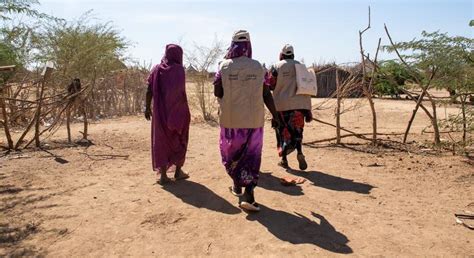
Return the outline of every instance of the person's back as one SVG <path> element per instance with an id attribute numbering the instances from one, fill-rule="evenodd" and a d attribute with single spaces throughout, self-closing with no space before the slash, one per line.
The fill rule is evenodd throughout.
<path id="1" fill-rule="evenodd" d="M 163 111 L 163 115 L 169 129 L 177 131 L 187 127 L 182 126 L 187 123 L 190 118 L 190 114 L 187 97 L 185 84 L 185 80 L 180 78 L 185 78 L 185 71 L 183 66 L 179 64 L 173 64 L 166 70 L 160 72 L 159 80 L 159 84 L 164 86 L 158 88 L 159 91 L 157 95 L 158 100 L 156 103 L 161 111 Z M 172 87 L 168 82 L 173 82 Z"/>
<path id="2" fill-rule="evenodd" d="M 258 61 L 252 59 L 252 51 L 249 32 L 241 30 L 234 33 L 232 41 L 224 60 L 220 65 L 214 81 L 214 94 L 218 99 L 220 106 L 220 150 L 222 158 L 222 162 L 233 181 L 233 185 L 229 188 L 233 195 L 240 196 L 239 206 L 246 210 L 256 211 L 260 209 L 254 197 L 254 189 L 258 184 L 263 144 L 264 110 L 264 104 L 270 110 L 274 119 L 279 121 L 270 90 L 263 84 L 265 73 L 264 69 Z M 246 188 L 243 194 L 241 188 Z"/>
<path id="3" fill-rule="evenodd" d="M 301 63 L 294 60 L 294 51 L 293 46 L 286 44 L 282 49 L 280 53 L 280 61 L 271 67 L 270 71 L 266 79 L 267 86 L 273 90 L 273 98 L 282 123 L 273 125 L 275 129 L 277 140 L 277 146 L 279 154 L 282 158 L 279 165 L 285 168 L 289 168 L 288 164 L 287 155 L 296 149 L 298 153 L 297 157 L 299 164 L 299 169 L 304 170 L 308 167 L 302 151 L 302 142 L 303 138 L 304 122 L 309 122 L 312 120 L 311 105 L 311 97 L 306 95 L 296 95 L 297 90 L 296 65 Z"/>
<path id="4" fill-rule="evenodd" d="M 264 103 L 262 93 L 262 84 L 264 77 L 264 70 L 259 62 L 245 56 L 240 57 L 226 60 L 221 63 L 220 67 L 223 89 L 225 93 L 223 97 L 219 100 L 220 104 L 220 125 L 226 128 L 259 128 L 264 126 Z"/>
<path id="5" fill-rule="evenodd" d="M 166 45 L 165 55 L 160 64 L 155 66 L 151 72 L 148 81 L 148 88 L 146 96 L 146 105 L 145 116 L 147 120 L 152 120 L 152 169 L 159 172 L 157 182 L 161 184 L 168 183 L 170 180 L 165 172 L 172 166 L 176 166 L 175 175 L 175 179 L 185 179 L 189 176 L 181 170 L 184 165 L 189 136 L 190 114 L 185 89 L 185 75 L 182 63 L 183 52 L 181 47 L 174 44 Z"/>
<path id="6" fill-rule="evenodd" d="M 273 96 L 275 104 L 277 111 L 283 111 L 303 109 L 307 110 L 311 110 L 311 97 L 303 95 L 296 95 L 297 88 L 296 77 L 296 73 L 295 64 L 299 64 L 299 62 L 293 59 L 285 59 L 278 62 L 274 65 L 274 68 L 278 74 L 278 79 L 275 88 L 273 92 Z"/>

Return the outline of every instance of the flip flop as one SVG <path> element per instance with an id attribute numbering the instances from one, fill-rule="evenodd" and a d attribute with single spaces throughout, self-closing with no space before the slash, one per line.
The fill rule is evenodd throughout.
<path id="1" fill-rule="evenodd" d="M 296 180 L 296 184 L 302 184 L 307 181 L 306 180 L 305 178 L 297 178 Z"/>
<path id="2" fill-rule="evenodd" d="M 306 170 L 308 166 L 306 162 L 305 157 L 303 154 L 299 154 L 298 153 L 297 158 L 299 165 L 300 170 Z"/>
<path id="3" fill-rule="evenodd" d="M 240 193 L 240 194 L 234 191 L 234 189 L 231 185 L 229 188 L 229 189 L 232 194 L 233 195 L 237 197 L 239 197 L 243 196 L 243 193 Z"/>
<path id="4" fill-rule="evenodd" d="M 298 184 L 302 184 L 307 180 L 303 178 L 296 178 L 284 177 L 279 179 L 282 185 L 287 186 L 294 186 Z"/>
<path id="5" fill-rule="evenodd" d="M 280 178 L 280 183 L 285 186 L 292 186 L 296 185 L 296 181 L 294 179 L 288 178 Z"/>
<path id="6" fill-rule="evenodd" d="M 240 203 L 239 206 L 240 207 L 245 210 L 248 211 L 252 212 L 256 212 L 260 211 L 260 207 L 259 206 L 256 202 L 252 203 L 249 203 L 244 201 Z"/>

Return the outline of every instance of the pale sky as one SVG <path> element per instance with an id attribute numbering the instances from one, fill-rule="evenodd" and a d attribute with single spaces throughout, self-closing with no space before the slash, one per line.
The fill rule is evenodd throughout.
<path id="1" fill-rule="evenodd" d="M 251 35 L 254 58 L 269 65 L 277 60 L 280 49 L 287 42 L 294 46 L 297 60 L 304 58 L 306 64 L 328 62 L 345 63 L 359 60 L 358 31 L 367 26 L 367 7 L 371 5 L 372 15 L 372 29 L 368 31 L 364 40 L 366 50 L 374 54 L 378 38 L 382 36 L 382 44 L 389 44 L 383 28 L 385 22 L 388 26 L 395 41 L 408 40 L 419 36 L 423 30 L 447 32 L 451 35 L 458 35 L 472 38 L 474 27 L 467 26 L 474 17 L 473 1 L 469 0 L 391 0 L 314 0 L 274 1 L 242 0 L 238 1 L 198 0 L 114 0 L 42 0 L 39 8 L 43 12 L 67 19 L 77 18 L 92 8 L 96 17 L 105 22 L 110 20 L 120 32 L 133 44 L 127 54 L 137 60 L 155 63 L 161 61 L 165 44 L 180 42 L 187 52 L 194 43 L 206 45 L 211 43 L 215 37 L 225 42 L 226 48 L 230 42 L 233 32 L 239 29 L 247 29 Z M 390 58 L 385 54 L 381 58 Z"/>

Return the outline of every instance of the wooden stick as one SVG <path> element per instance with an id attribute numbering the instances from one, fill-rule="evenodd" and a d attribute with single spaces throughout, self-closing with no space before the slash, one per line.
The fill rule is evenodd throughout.
<path id="1" fill-rule="evenodd" d="M 384 28 L 387 35 L 394 50 L 401 61 L 407 68 L 412 74 L 415 79 L 422 89 L 422 92 L 413 111 L 412 115 L 408 123 L 407 128 L 405 132 L 403 143 L 406 143 L 409 131 L 422 101 L 426 94 L 430 100 L 432 104 L 434 114 L 430 118 L 435 131 L 438 131 L 438 127 L 437 123 L 436 114 L 435 115 L 436 109 L 435 104 L 428 92 L 431 82 L 435 75 L 438 69 L 433 68 L 430 78 L 426 86 L 422 86 L 422 84 L 418 78 L 412 67 L 407 63 L 401 55 L 394 43 L 385 23 Z M 439 144 L 439 133 L 435 133 L 435 143 Z"/>
<path id="2" fill-rule="evenodd" d="M 387 35 L 391 44 L 394 48 L 394 50 L 396 53 L 401 62 L 403 63 L 412 74 L 413 78 L 415 78 L 416 82 L 420 85 L 422 84 L 418 78 L 417 74 L 413 69 L 405 60 L 401 55 L 397 48 L 396 48 L 391 36 L 386 25 L 387 24 L 384 24 L 384 28 Z"/>
<path id="3" fill-rule="evenodd" d="M 59 114 L 53 123 L 48 127 L 42 131 L 38 133 L 38 137 L 39 136 L 43 135 L 46 131 L 51 131 L 53 127 L 57 124 L 61 117 L 61 116 L 64 112 L 69 106 L 70 105 L 66 105 L 60 112 Z M 27 148 L 34 140 L 35 142 L 36 137 L 26 144 L 24 148 Z"/>
<path id="4" fill-rule="evenodd" d="M 14 71 L 14 70 L 16 66 L 14 65 L 11 65 L 7 66 L 0 66 L 0 72 L 9 72 Z"/>
<path id="5" fill-rule="evenodd" d="M 68 107 L 66 115 L 66 125 L 67 131 L 68 143 L 71 143 L 72 142 L 71 133 L 70 123 L 71 117 L 71 107 L 72 106 Z"/>
<path id="6" fill-rule="evenodd" d="M 371 91 L 374 76 L 371 78 L 368 85 L 366 83 L 367 72 L 366 71 L 366 58 L 364 53 L 363 44 L 363 33 L 367 31 L 370 27 L 371 20 L 370 5 L 368 14 L 369 20 L 367 28 L 359 32 L 359 40 L 361 59 L 362 70 L 363 76 L 362 81 L 362 85 L 364 93 L 369 101 L 369 105 L 371 109 L 372 119 L 372 127 L 373 131 L 372 140 L 372 144 L 375 145 L 377 140 L 377 120 L 375 106 L 374 102 L 372 98 L 372 89 Z M 376 62 L 377 57 L 380 47 L 381 39 L 379 37 L 379 40 L 374 64 Z M 367 59 L 370 60 L 370 59 L 367 54 Z M 374 69 L 373 73 L 376 71 Z"/>
<path id="7" fill-rule="evenodd" d="M 361 139 L 368 140 L 370 141 L 370 139 L 364 136 L 357 133 L 341 127 L 340 129 L 343 131 L 353 134 L 357 137 Z M 332 127 L 336 127 L 337 126 L 330 123 L 314 118 L 312 119 L 315 121 Z"/>
<path id="8" fill-rule="evenodd" d="M 9 149 L 13 149 L 13 141 L 10 132 L 9 125 L 9 121 L 7 112 L 5 102 L 3 98 L 1 98 L 0 101 L 0 107 L 2 111 L 3 117 L 3 124 L 5 135 L 7 139 L 8 147 Z M 4 92 L 3 93 L 3 88 L 4 87 L 0 88 L 0 96 L 4 97 L 3 96 Z"/>
<path id="9" fill-rule="evenodd" d="M 325 139 L 312 141 L 310 142 L 304 143 L 304 145 L 314 144 L 319 143 L 333 141 L 338 139 L 335 137 L 332 138 L 329 138 Z M 396 136 L 403 135 L 403 133 L 378 133 L 379 136 Z M 346 135 L 341 135 L 340 138 L 356 137 L 357 139 L 357 135 L 351 134 L 344 134 Z M 358 135 L 366 136 L 370 136 L 373 134 L 371 133 L 360 133 Z M 371 140 L 369 139 L 363 139 L 366 140 Z"/>
<path id="10" fill-rule="evenodd" d="M 470 214 L 457 214 L 456 212 L 455 216 L 459 218 L 466 219 L 474 219 L 474 215 Z"/>
<path id="11" fill-rule="evenodd" d="M 39 98 L 36 114 L 35 119 L 35 135 L 34 140 L 35 138 L 35 143 L 36 147 L 40 147 L 40 141 L 39 137 L 40 133 L 40 125 L 41 111 L 43 100 L 44 89 L 45 83 L 43 80 L 40 86 L 39 87 L 38 99 Z"/>
<path id="12" fill-rule="evenodd" d="M 35 123 L 36 119 L 36 117 L 34 117 L 28 125 L 27 127 L 22 134 L 15 145 L 14 149 L 17 150 L 18 150 L 18 149 L 22 142 L 24 138 L 30 130 Z"/>
<path id="13" fill-rule="evenodd" d="M 463 96 L 461 97 L 461 101 L 462 107 L 461 105 L 462 110 L 462 114 L 463 132 L 463 138 L 462 136 L 463 141 L 463 145 L 465 146 L 467 142 L 467 126 L 466 109 L 465 105 L 467 97 L 468 96 Z"/>
<path id="14" fill-rule="evenodd" d="M 403 89 L 401 89 L 403 93 L 405 93 L 409 98 L 417 103 L 421 96 L 419 96 L 417 100 L 410 92 Z M 431 114 L 427 108 L 420 102 L 419 107 L 423 109 L 427 116 L 432 120 L 433 118 Z M 405 130 L 405 134 L 407 134 L 406 132 Z"/>
<path id="15" fill-rule="evenodd" d="M 340 120 L 341 110 L 340 112 L 341 106 L 341 90 L 339 76 L 339 72 L 336 68 L 336 86 L 337 98 L 336 117 L 336 134 L 337 144 L 340 144 L 341 142 L 340 124 Z"/>

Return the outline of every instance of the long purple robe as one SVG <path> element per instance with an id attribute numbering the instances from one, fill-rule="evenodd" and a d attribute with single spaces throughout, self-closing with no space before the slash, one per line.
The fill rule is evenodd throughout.
<path id="1" fill-rule="evenodd" d="M 166 46 L 166 52 L 160 64 L 154 67 L 147 81 L 151 87 L 153 99 L 151 139 L 152 147 L 152 162 L 153 170 L 157 171 L 161 168 L 168 168 L 172 166 L 183 166 L 185 161 L 189 136 L 190 114 L 185 87 L 185 72 L 182 63 L 183 51 L 181 47 L 177 45 L 171 44 Z"/>

